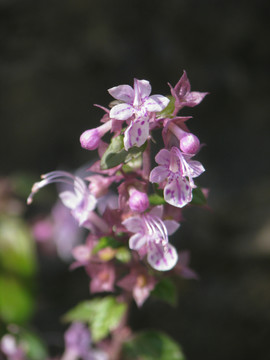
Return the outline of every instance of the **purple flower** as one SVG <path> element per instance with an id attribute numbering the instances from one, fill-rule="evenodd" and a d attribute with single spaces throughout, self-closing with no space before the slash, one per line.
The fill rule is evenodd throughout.
<path id="1" fill-rule="evenodd" d="M 163 149 L 156 155 L 155 160 L 159 165 L 152 170 L 149 177 L 150 182 L 161 183 L 164 181 L 166 182 L 164 189 L 164 197 L 165 201 L 172 205 L 180 208 L 184 206 L 192 200 L 192 189 L 196 187 L 192 178 L 198 177 L 205 170 L 201 163 L 191 159 L 193 155 L 184 154 L 176 147 L 172 147 L 171 150 Z"/>
<path id="2" fill-rule="evenodd" d="M 89 215 L 96 205 L 96 199 L 89 191 L 84 181 L 80 177 L 76 176 L 64 171 L 54 171 L 41 176 L 42 180 L 34 184 L 32 188 L 32 191 L 27 200 L 27 204 L 31 204 L 34 194 L 46 185 L 57 182 L 67 184 L 73 188 L 73 191 L 66 191 L 60 192 L 59 196 L 64 205 L 71 210 L 71 213 L 78 222 L 80 226 L 88 227 Z"/>
<path id="3" fill-rule="evenodd" d="M 141 147 L 147 139 L 149 135 L 149 124 L 152 114 L 163 110 L 169 104 L 169 99 L 161 95 L 155 95 L 149 96 L 151 92 L 151 84 L 146 80 L 142 80 L 134 79 L 134 89 L 128 85 L 122 85 L 111 88 L 108 91 L 110 95 L 121 102 L 113 107 L 110 112 L 110 116 L 112 119 L 123 120 L 132 120 L 125 132 L 124 141 L 125 149 L 127 150 L 133 146 Z"/>
<path id="4" fill-rule="evenodd" d="M 131 232 L 135 234 L 129 238 L 129 245 L 130 249 L 137 250 L 142 255 L 147 254 L 147 262 L 155 269 L 161 271 L 166 271 L 172 269 L 177 262 L 178 256 L 175 248 L 168 242 L 168 236 L 175 232 L 180 225 L 174 220 L 161 220 L 163 208 L 159 206 L 157 206 L 148 213 L 137 216 L 131 217 L 123 221 L 123 225 Z"/>
<path id="5" fill-rule="evenodd" d="M 171 91 L 172 96 L 175 98 L 175 108 L 174 115 L 176 115 L 180 109 L 186 106 L 191 107 L 193 107 L 199 104 L 204 98 L 208 93 L 206 92 L 200 92 L 194 91 L 190 92 L 191 88 L 189 80 L 185 71 L 184 71 L 182 76 L 174 88 L 169 84 Z"/>

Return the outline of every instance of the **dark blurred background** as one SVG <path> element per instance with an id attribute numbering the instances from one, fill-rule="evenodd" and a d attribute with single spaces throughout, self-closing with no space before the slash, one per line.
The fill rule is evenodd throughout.
<path id="1" fill-rule="evenodd" d="M 268 1 L 198 0 L 135 1 L 75 0 L 0 0 L 0 41 L 1 45 L 0 74 L 1 97 L 0 144 L 1 162 L 0 175 L 9 175 L 18 172 L 30 172 L 38 179 L 39 174 L 59 168 L 73 170 L 92 160 L 93 154 L 80 148 L 79 137 L 84 130 L 97 126 L 103 112 L 91 105 L 96 103 L 106 106 L 111 99 L 106 90 L 119 84 L 132 84 L 134 77 L 147 79 L 152 83 L 153 93 L 169 94 L 167 83 L 175 84 L 185 68 L 191 82 L 192 90 L 211 92 L 198 107 L 182 111 L 195 117 L 188 122 L 190 127 L 206 145 L 198 156 L 208 171 L 198 181 L 200 185 L 210 188 L 209 204 L 212 210 L 189 208 L 184 213 L 186 219 L 175 242 L 180 249 L 190 249 L 192 255 L 191 266 L 200 274 L 200 281 L 180 281 L 179 309 L 149 301 L 141 311 L 134 310 L 131 320 L 135 329 L 154 327 L 166 331 L 181 343 L 188 360 L 209 359 L 230 360 L 270 359 L 269 337 L 270 333 L 270 210 L 269 121 L 270 7 Z M 47 262 L 41 270 L 40 290 L 43 294 L 43 309 L 38 311 L 34 322 L 40 332 L 57 331 L 58 317 L 81 296 L 88 296 L 86 277 L 80 289 L 75 273 L 70 274 L 66 283 L 59 289 L 60 274 L 67 271 L 67 266 L 53 265 Z M 62 301 L 70 296 L 72 304 L 66 304 Z"/>

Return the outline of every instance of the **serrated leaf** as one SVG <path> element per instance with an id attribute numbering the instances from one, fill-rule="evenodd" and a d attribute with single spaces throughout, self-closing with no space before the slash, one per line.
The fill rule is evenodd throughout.
<path id="1" fill-rule="evenodd" d="M 79 304 L 73 309 L 68 312 L 64 317 L 64 321 L 80 321 L 88 323 L 90 328 L 93 340 L 95 342 L 99 341 L 106 337 L 112 330 L 116 329 L 120 322 L 126 310 L 126 304 L 118 302 L 113 296 L 108 296 L 103 298 L 96 298 L 92 300 L 83 302 Z"/>
<path id="2" fill-rule="evenodd" d="M 207 201 L 207 200 L 201 189 L 202 188 L 196 187 L 198 188 L 194 188 L 192 192 L 192 199 L 191 204 L 196 205 L 206 205 Z"/>
<path id="3" fill-rule="evenodd" d="M 166 202 L 163 196 L 161 196 L 156 193 L 154 194 L 149 195 L 149 199 L 150 205 L 154 205 L 154 206 L 158 205 L 162 205 L 166 203 Z"/>
<path id="4" fill-rule="evenodd" d="M 157 113 L 157 118 L 162 118 L 171 117 L 175 108 L 175 98 L 172 96 L 170 95 L 166 97 L 170 100 L 170 101 L 166 108 L 161 111 L 162 112 Z"/>
<path id="5" fill-rule="evenodd" d="M 159 299 L 168 303 L 171 305 L 175 306 L 177 303 L 177 298 L 178 298 L 177 294 L 177 290 L 175 285 L 171 279 L 167 278 L 162 278 L 157 284 L 151 294 L 152 295 Z"/>
<path id="6" fill-rule="evenodd" d="M 101 239 L 100 237 L 98 244 L 93 248 L 92 253 L 95 254 L 99 251 L 107 247 L 110 247 L 115 249 L 120 247 L 122 244 L 118 241 L 115 239 L 111 237 L 102 237 Z"/>
<path id="7" fill-rule="evenodd" d="M 185 357 L 181 349 L 180 345 L 175 342 L 175 341 L 165 334 L 155 331 L 143 331 L 137 335 L 131 340 L 124 344 L 124 352 L 126 360 L 165 360 L 185 360 Z"/>

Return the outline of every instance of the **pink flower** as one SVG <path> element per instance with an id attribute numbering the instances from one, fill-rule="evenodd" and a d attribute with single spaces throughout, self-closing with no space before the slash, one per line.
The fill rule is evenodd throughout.
<path id="1" fill-rule="evenodd" d="M 194 279 L 198 280 L 199 278 L 195 271 L 190 268 L 189 266 L 190 258 L 190 252 L 185 250 L 178 253 L 178 261 L 174 269 L 174 272 L 180 276 L 186 279 Z"/>
<path id="2" fill-rule="evenodd" d="M 182 76 L 174 88 L 169 84 L 171 91 L 172 96 L 175 98 L 175 108 L 174 115 L 176 115 L 180 109 L 186 106 L 191 107 L 193 107 L 199 104 L 204 98 L 208 93 L 206 92 L 197 92 L 195 91 L 191 92 L 191 87 L 186 72 L 184 71 Z"/>
<path id="3" fill-rule="evenodd" d="M 67 172 L 63 171 L 54 171 L 41 176 L 42 180 L 34 184 L 32 188 L 32 191 L 27 200 L 27 204 L 31 204 L 34 194 L 46 185 L 57 182 L 67 184 L 73 188 L 73 191 L 66 191 L 60 192 L 59 196 L 64 205 L 71 210 L 71 213 L 75 219 L 76 219 L 80 226 L 88 227 L 89 217 L 90 212 L 95 208 L 96 204 L 96 199 L 89 191 L 85 183 L 82 179 Z"/>
<path id="4" fill-rule="evenodd" d="M 132 268 L 130 273 L 117 282 L 118 286 L 128 291 L 132 292 L 133 297 L 138 307 L 141 307 L 145 301 L 149 296 L 151 292 L 155 287 L 156 281 L 154 277 L 149 275 L 145 268 L 141 267 L 135 267 L 137 268 Z"/>
<path id="5" fill-rule="evenodd" d="M 170 147 L 176 145 L 180 148 L 183 153 L 188 154 L 195 155 L 200 149 L 200 143 L 199 139 L 195 135 L 190 132 L 184 122 L 191 117 L 177 117 L 172 119 L 167 119 L 165 127 L 163 129 L 162 134 L 166 147 Z M 176 142 L 173 137 L 177 139 Z"/>
<path id="6" fill-rule="evenodd" d="M 134 89 L 128 85 L 122 85 L 111 88 L 108 91 L 113 97 L 122 102 L 113 107 L 110 112 L 110 116 L 112 119 L 123 120 L 132 120 L 125 132 L 124 141 L 124 145 L 126 150 L 133 146 L 137 146 L 139 147 L 145 143 L 149 135 L 149 122 L 152 115 L 154 113 L 162 111 L 169 103 L 169 99 L 161 95 L 155 95 L 149 96 L 151 92 L 151 84 L 146 80 L 142 80 L 134 79 Z"/>
<path id="7" fill-rule="evenodd" d="M 123 225 L 131 232 L 135 234 L 129 238 L 129 245 L 130 249 L 139 251 L 140 255 L 147 255 L 147 262 L 155 269 L 161 271 L 166 271 L 172 269 L 177 262 L 178 256 L 175 248 L 169 243 L 168 236 L 175 232 L 179 226 L 179 224 L 173 220 L 161 220 L 163 208 L 159 206 L 157 206 L 148 213 L 137 216 L 131 217 L 123 221 Z"/>
<path id="8" fill-rule="evenodd" d="M 192 199 L 192 189 L 196 187 L 194 183 L 193 178 L 197 177 L 205 171 L 205 170 L 201 163 L 197 161 L 191 160 L 192 155 L 184 154 L 176 147 L 172 147 L 171 150 L 163 149 L 156 155 L 155 160 L 159 165 L 152 170 L 149 177 L 150 182 L 161 183 L 164 181 L 166 182 L 164 189 L 164 197 L 165 201 L 172 205 L 180 208 L 189 203 Z"/>
<path id="9" fill-rule="evenodd" d="M 114 290 L 115 274 L 115 268 L 112 264 L 107 262 L 105 263 L 95 263 L 93 262 L 88 265 L 86 269 L 88 273 L 91 278 L 90 289 L 91 293 L 104 292 L 113 292 Z"/>
<path id="10" fill-rule="evenodd" d="M 133 188 L 130 191 L 129 206 L 132 211 L 139 212 L 144 212 L 149 206 L 149 200 L 147 194 L 144 192 L 139 191 Z"/>
<path id="11" fill-rule="evenodd" d="M 85 149 L 89 150 L 93 150 L 97 149 L 100 144 L 101 138 L 111 129 L 112 125 L 112 120 L 110 120 L 96 128 L 90 129 L 85 131 L 81 134 L 80 139 L 81 146 Z"/>

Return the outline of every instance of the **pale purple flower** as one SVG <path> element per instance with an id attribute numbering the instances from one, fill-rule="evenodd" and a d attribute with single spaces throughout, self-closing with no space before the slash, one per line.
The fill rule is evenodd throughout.
<path id="1" fill-rule="evenodd" d="M 135 234 L 129 238 L 129 245 L 130 249 L 138 251 L 140 255 L 147 254 L 147 262 L 155 269 L 161 271 L 166 271 L 172 269 L 177 262 L 178 256 L 175 248 L 169 243 L 168 236 L 175 232 L 180 225 L 174 220 L 161 220 L 163 208 L 159 206 L 157 206 L 148 213 L 143 214 L 129 218 L 123 221 L 123 225 L 131 232 Z"/>
<path id="2" fill-rule="evenodd" d="M 128 85 L 122 85 L 111 88 L 108 91 L 110 95 L 121 102 L 113 107 L 110 112 L 110 116 L 112 119 L 123 120 L 132 120 L 125 132 L 124 141 L 124 145 L 126 150 L 133 146 L 141 147 L 147 139 L 149 135 L 149 124 L 151 116 L 154 113 L 162 111 L 169 103 L 169 99 L 161 95 L 154 95 L 150 96 L 151 90 L 151 84 L 146 80 L 142 80 L 134 79 L 134 89 Z"/>
<path id="3" fill-rule="evenodd" d="M 76 322 L 72 323 L 65 333 L 64 337 L 65 339 L 65 351 L 60 360 L 78 360 L 79 358 L 83 360 L 108 360 L 108 355 L 104 351 L 92 348 L 92 340 L 91 335 L 87 326 L 82 323 Z"/>
<path id="4" fill-rule="evenodd" d="M 165 201 L 172 205 L 180 208 L 189 203 L 192 199 L 192 189 L 196 187 L 194 183 L 193 178 L 197 177 L 205 171 L 205 170 L 201 163 L 195 160 L 191 160 L 192 156 L 181 152 L 177 147 L 172 147 L 170 151 L 166 149 L 161 149 L 154 159 L 159 165 L 152 170 L 149 177 L 150 182 L 159 183 L 166 182 L 164 189 L 164 197 Z"/>
<path id="5" fill-rule="evenodd" d="M 2 338 L 0 342 L 0 349 L 4 355 L 6 355 L 7 360 L 26 360 L 26 357 L 25 352 L 22 346 L 18 344 L 17 344 L 16 340 L 14 336 L 10 334 L 5 334 Z M 0 359 L 1 357 L 1 351 L 0 353 Z"/>
<path id="6" fill-rule="evenodd" d="M 130 193 L 129 202 L 129 206 L 132 211 L 139 212 L 144 212 L 149 206 L 149 200 L 147 194 L 144 192 L 142 192 L 133 188 L 132 188 L 129 193 Z"/>
<path id="7" fill-rule="evenodd" d="M 71 210 L 71 213 L 75 219 L 76 219 L 80 226 L 88 227 L 89 215 L 96 205 L 96 199 L 90 192 L 87 187 L 85 183 L 80 177 L 76 176 L 64 171 L 54 171 L 41 176 L 42 180 L 34 184 L 32 188 L 32 191 L 27 200 L 27 204 L 31 204 L 34 194 L 46 185 L 57 182 L 66 184 L 72 187 L 73 192 L 68 190 L 66 191 L 60 192 L 59 196 L 64 205 Z"/>
<path id="8" fill-rule="evenodd" d="M 204 98 L 204 97 L 209 93 L 205 92 L 190 91 L 191 89 L 190 83 L 187 76 L 186 72 L 184 71 L 182 76 L 174 88 L 169 84 L 171 91 L 172 96 L 175 98 L 175 108 L 174 115 L 176 115 L 178 111 L 182 108 L 186 106 L 191 107 L 193 107 L 199 104 Z"/>

